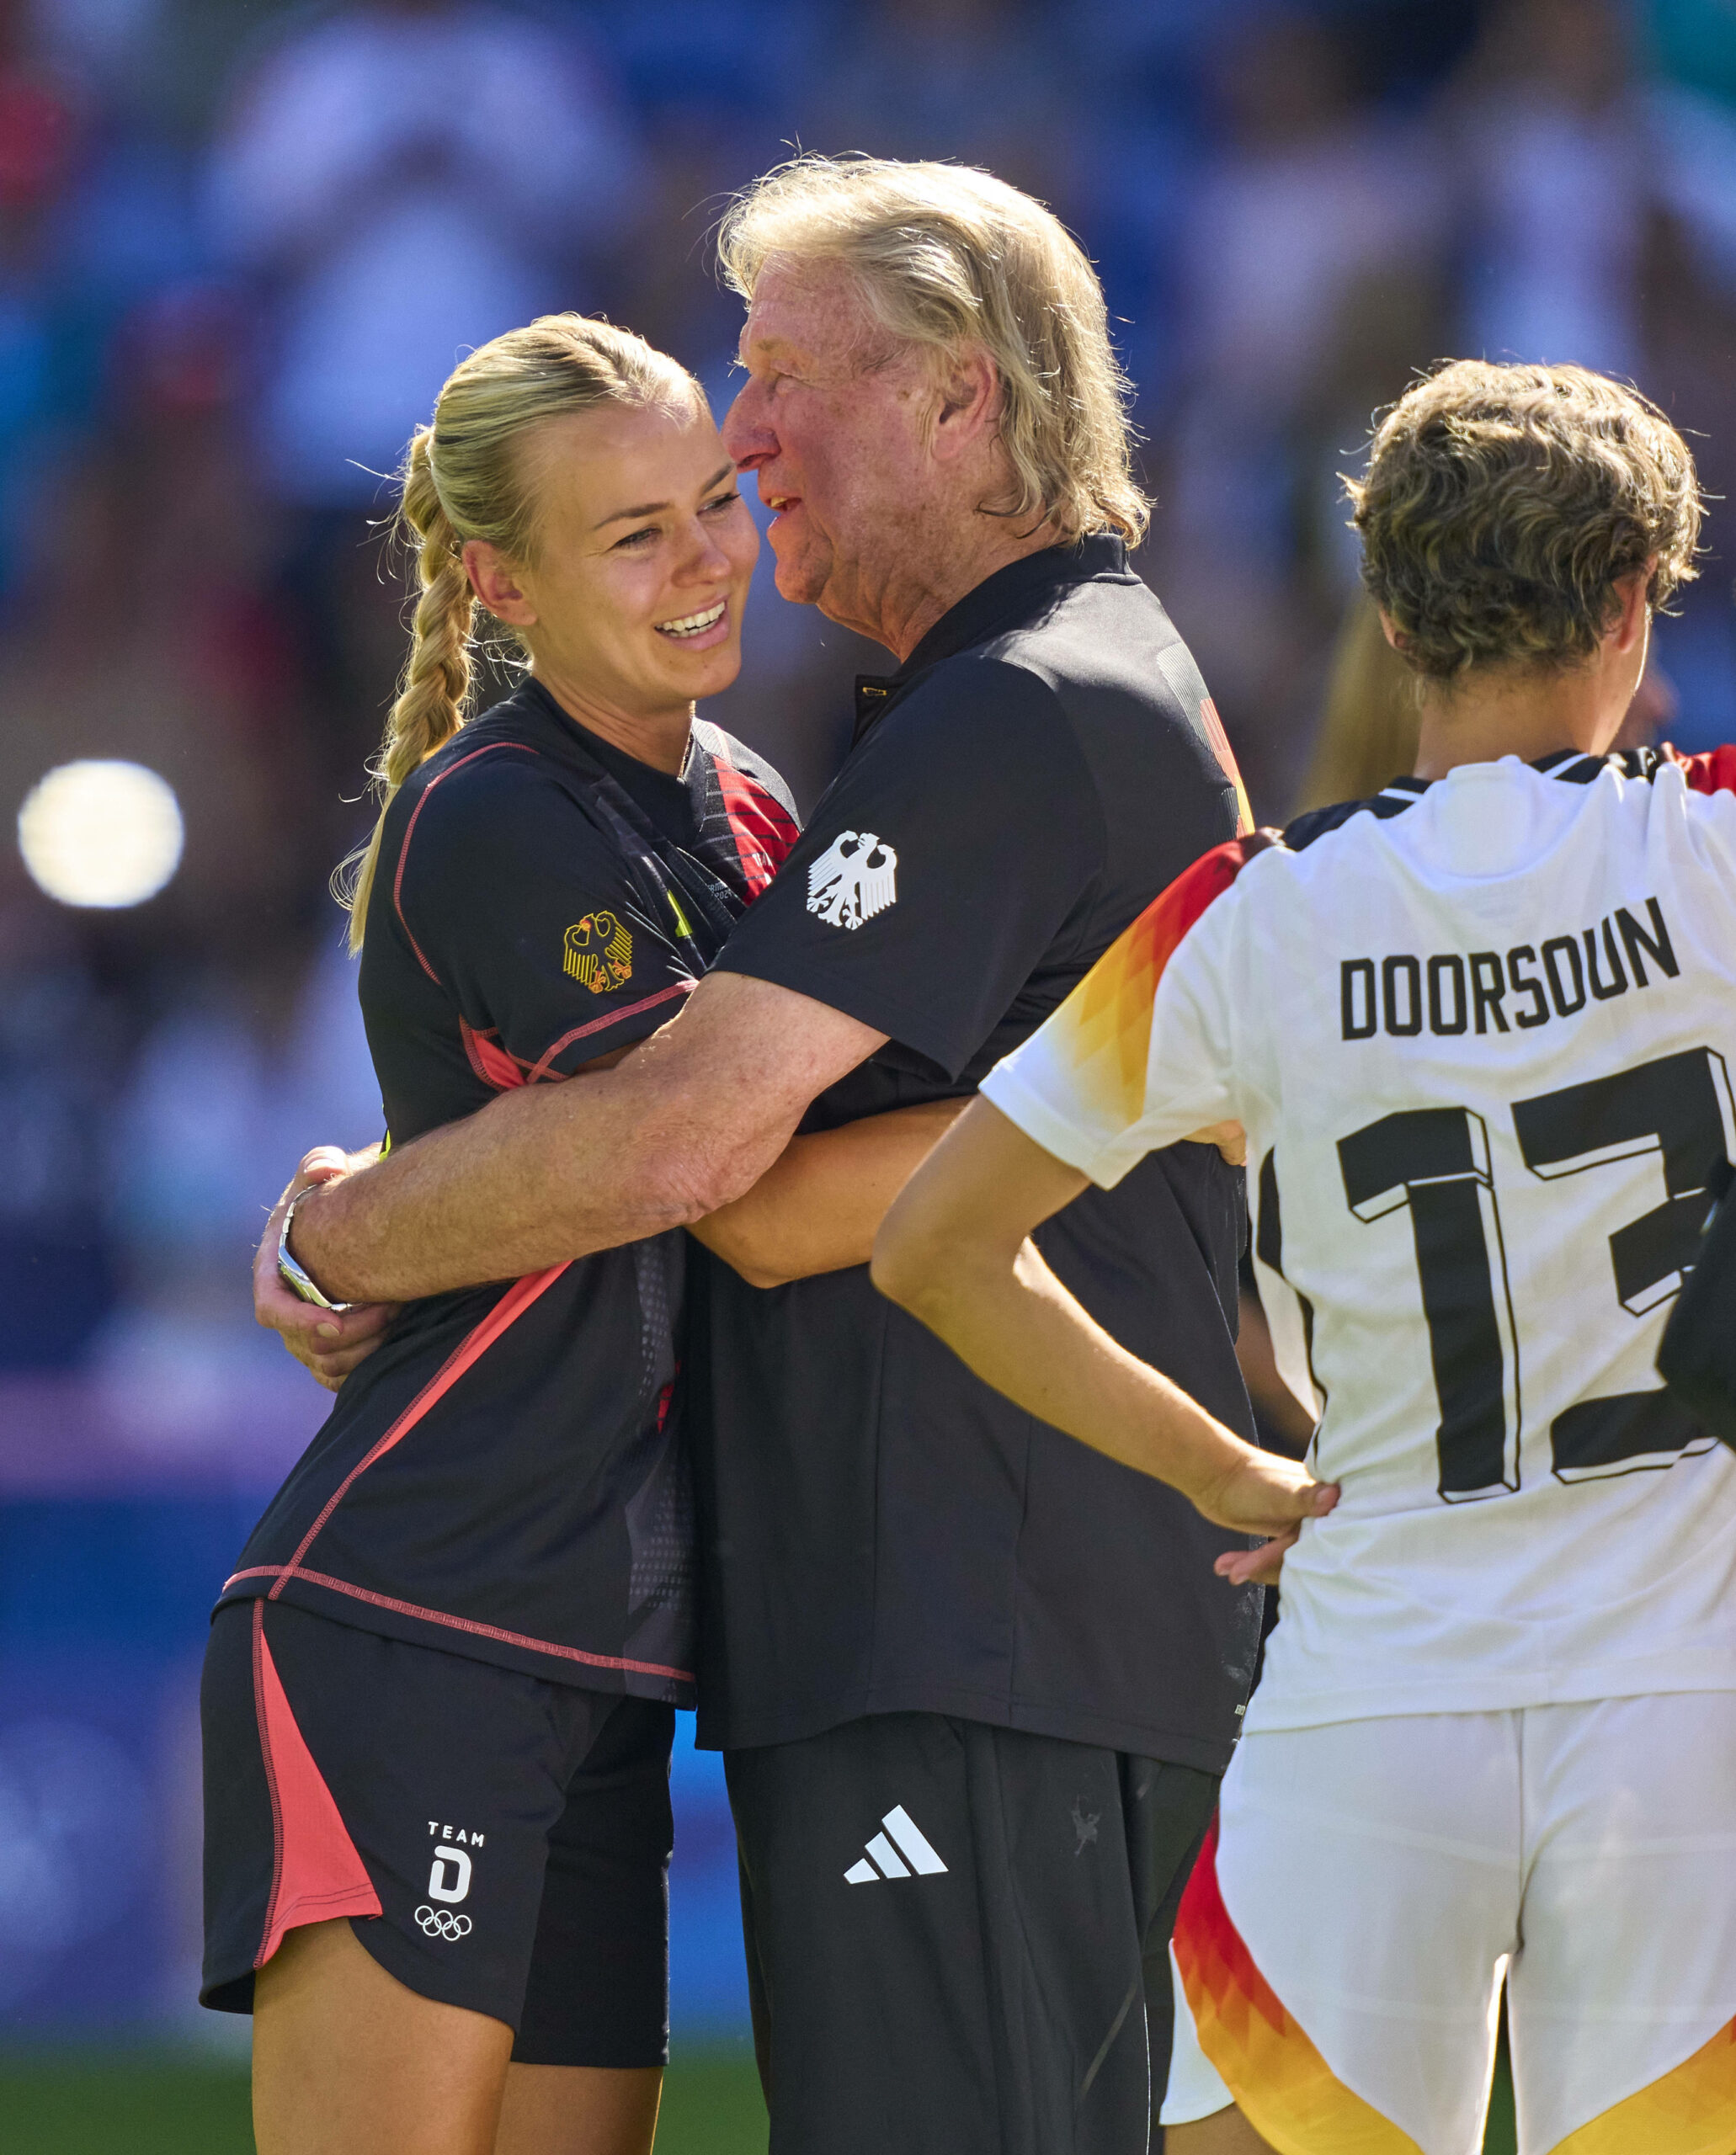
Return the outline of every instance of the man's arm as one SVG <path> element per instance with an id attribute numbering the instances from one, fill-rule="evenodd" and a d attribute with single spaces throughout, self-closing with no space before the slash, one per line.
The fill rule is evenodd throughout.
<path id="1" fill-rule="evenodd" d="M 1313 1482 L 1298 1465 L 1246 1445 L 1169 1379 L 1126 1350 L 1097 1323 L 1054 1275 L 1029 1238 L 1034 1229 L 1088 1187 L 1087 1177 L 1042 1149 L 986 1099 L 976 1100 L 894 1202 L 875 1246 L 875 1284 L 939 1335 L 978 1375 L 1036 1416 L 1114 1458 L 1178 1487 L 1211 1520 L 1237 1530 L 1279 1537 L 1264 1549 L 1220 1558 L 1217 1569 L 1233 1581 L 1273 1575 L 1302 1520 L 1330 1509 L 1337 1490 Z"/>
<path id="2" fill-rule="evenodd" d="M 962 1097 L 896 1109 L 825 1132 L 796 1136 L 747 1195 L 694 1225 L 690 1231 L 752 1285 L 764 1289 L 868 1262 L 877 1228 L 901 1187 L 967 1104 Z M 274 1211 L 254 1261 L 255 1320 L 279 1333 L 289 1351 L 320 1383 L 333 1391 L 380 1345 L 396 1304 L 362 1304 L 333 1312 L 301 1301 L 280 1277 L 275 1258 L 284 1204 L 302 1189 L 334 1179 L 372 1162 L 378 1147 L 356 1157 L 325 1147 L 308 1154 Z"/>
<path id="3" fill-rule="evenodd" d="M 694 1224 L 689 1231 L 754 1286 L 765 1288 L 868 1262 L 881 1221 L 903 1185 L 968 1103 L 963 1098 L 934 1101 L 878 1115 L 827 1131 L 794 1137 L 777 1160 L 743 1196 Z"/>
<path id="4" fill-rule="evenodd" d="M 332 1299 L 343 1301 L 393 1302 L 522 1274 L 697 1221 L 740 1197 L 782 1152 L 812 1099 L 881 1046 L 886 1035 L 808 997 L 742 975 L 711 974 L 695 989 L 681 1014 L 612 1070 L 572 1083 L 522 1088 L 314 1195 L 297 1210 L 290 1239 L 294 1255 Z"/>

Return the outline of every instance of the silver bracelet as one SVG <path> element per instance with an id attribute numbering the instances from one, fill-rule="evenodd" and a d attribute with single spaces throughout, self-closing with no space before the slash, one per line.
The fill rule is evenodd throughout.
<path id="1" fill-rule="evenodd" d="M 278 1249 L 278 1267 L 281 1278 L 302 1301 L 340 1314 L 354 1305 L 330 1300 L 293 1255 L 290 1248 L 290 1235 L 296 1212 L 304 1200 L 322 1185 L 313 1184 L 296 1194 L 285 1208 L 280 1229 Z"/>

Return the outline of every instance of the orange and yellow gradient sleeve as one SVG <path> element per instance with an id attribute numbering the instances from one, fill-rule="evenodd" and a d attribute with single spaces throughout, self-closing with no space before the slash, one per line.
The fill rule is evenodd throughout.
<path id="1" fill-rule="evenodd" d="M 1108 950 L 1039 1030 L 993 1072 L 982 1088 L 992 1102 L 1046 1149 L 1103 1181 L 1114 1180 L 1131 1166 L 1140 1151 L 1126 1144 L 1153 1106 L 1180 1108 L 1180 1101 L 1151 1102 L 1148 1092 L 1154 1007 L 1165 971 L 1184 939 L 1216 899 L 1229 889 L 1248 860 L 1273 841 L 1265 833 L 1255 833 L 1223 843 L 1202 856 L 1164 890 Z M 1165 1143 L 1217 1116 L 1203 1112 L 1153 1143 Z M 1194 1073 L 1209 1084 L 1211 1072 Z"/>

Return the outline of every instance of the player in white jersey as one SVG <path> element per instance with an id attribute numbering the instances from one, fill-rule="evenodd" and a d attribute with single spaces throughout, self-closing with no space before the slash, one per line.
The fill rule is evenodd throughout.
<path id="1" fill-rule="evenodd" d="M 1608 755 L 1643 667 L 1650 613 L 1691 570 L 1700 503 L 1686 447 L 1643 398 L 1583 370 L 1461 363 L 1416 386 L 1382 422 L 1355 501 L 1369 586 L 1421 687 L 1419 774 L 1361 803 L 1209 854 L 1156 902 L 1028 1044 L 1003 1062 L 886 1223 L 876 1277 L 993 1383 L 1087 1442 L 1171 1480 L 1209 1508 L 1240 1461 L 1074 1304 L 1026 1237 L 1089 1179 L 1112 1185 L 1148 1150 L 1194 1135 L 1245 1133 L 1260 1282 L 1287 1381 L 1320 1418 L 1308 1463 L 1341 1491 L 1335 1509 L 1227 1568 L 1283 1572 L 1283 1610 L 1174 1941 L 1200 2041 L 1248 2121 L 1213 2120 L 1214 2142 L 1307 2155 L 1472 2155 L 1481 2143 L 1504 1969 L 1521 2155 L 1730 2155 L 1736 2147 L 1736 1459 L 1660 1390 L 1653 1356 L 1724 1163 L 1736 1157 L 1736 756 Z"/>

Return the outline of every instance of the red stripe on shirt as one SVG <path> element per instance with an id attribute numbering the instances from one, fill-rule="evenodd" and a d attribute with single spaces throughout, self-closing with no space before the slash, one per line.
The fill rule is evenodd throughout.
<path id="1" fill-rule="evenodd" d="M 275 1599 L 283 1583 L 293 1578 L 410 1618 L 572 1662 L 585 1667 L 649 1675 L 692 1684 L 695 1679 L 692 1671 L 626 1657 L 601 1655 L 431 1609 L 356 1586 L 335 1577 L 294 1565 L 249 1567 L 224 1582 L 223 1593 L 243 1579 L 272 1577 L 280 1583 L 271 1595 L 262 1599 Z"/>
<path id="2" fill-rule="evenodd" d="M 562 1035 L 546 1050 L 538 1062 L 530 1069 L 526 1083 L 535 1083 L 551 1076 L 553 1059 L 575 1041 L 608 1029 L 673 998 L 690 993 L 696 982 L 687 978 L 674 982 L 630 1005 L 604 1014 Z"/>
<path id="3" fill-rule="evenodd" d="M 720 751 L 712 750 L 712 760 L 750 898 L 756 897 L 766 888 L 800 837 L 796 823 L 775 795 L 733 766 Z"/>
<path id="4" fill-rule="evenodd" d="M 519 1062 L 501 1046 L 493 1032 L 473 1030 L 461 1016 L 459 1021 L 460 1036 L 471 1066 L 481 1080 L 498 1092 L 520 1087 L 526 1082 Z"/>
<path id="5" fill-rule="evenodd" d="M 460 1018 L 460 1035 L 471 1066 L 480 1079 L 498 1092 L 562 1077 L 553 1067 L 555 1058 L 575 1041 L 610 1029 L 678 996 L 686 995 L 697 983 L 683 978 L 619 1009 L 610 1011 L 558 1036 L 535 1064 L 523 1062 L 501 1046 L 494 1032 L 475 1030 Z"/>
<path id="6" fill-rule="evenodd" d="M 429 782 L 413 811 L 401 845 L 392 888 L 394 908 L 414 955 L 428 976 L 439 985 L 439 978 L 407 926 L 402 903 L 402 887 L 410 843 L 418 821 L 434 790 L 458 769 L 498 748 L 509 748 L 535 755 L 541 753 L 523 743 L 505 742 L 489 743 L 459 758 Z"/>
<path id="7" fill-rule="evenodd" d="M 295 1571 L 355 1480 L 402 1440 L 477 1360 L 567 1268 L 566 1261 L 518 1280 L 466 1338 L 332 1495 L 291 1556 L 286 1572 Z M 282 1581 L 269 1598 L 275 1599 Z"/>

